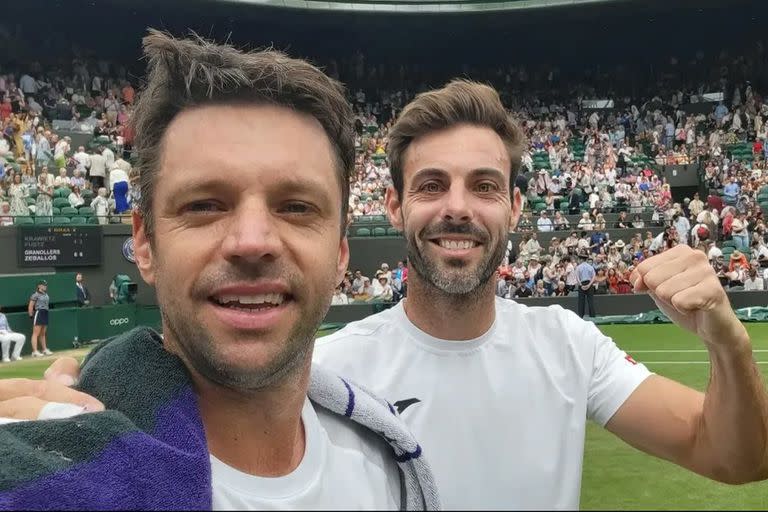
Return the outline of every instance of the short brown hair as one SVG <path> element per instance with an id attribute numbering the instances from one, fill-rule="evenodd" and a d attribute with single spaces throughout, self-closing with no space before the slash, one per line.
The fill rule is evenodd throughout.
<path id="1" fill-rule="evenodd" d="M 291 58 L 279 51 L 269 50 L 243 52 L 229 45 L 221 45 L 206 41 L 194 34 L 188 39 L 177 39 L 169 34 L 152 29 L 143 40 L 144 55 L 148 58 L 148 77 L 145 87 L 139 95 L 132 121 L 135 132 L 134 148 L 137 155 L 136 168 L 140 176 L 141 200 L 138 208 L 145 222 L 148 237 L 152 240 L 153 224 L 153 193 L 161 158 L 163 138 L 168 126 L 182 110 L 208 104 L 246 103 L 284 106 L 312 116 L 319 121 L 330 141 L 337 161 L 338 178 L 342 193 L 341 212 L 342 228 L 346 225 L 349 191 L 349 179 L 354 169 L 355 152 L 352 109 L 345 97 L 344 87 L 307 61 Z"/>
<path id="2" fill-rule="evenodd" d="M 443 88 L 422 93 L 406 106 L 390 131 L 388 151 L 393 186 L 401 198 L 404 185 L 403 176 L 404 154 L 414 139 L 432 132 L 452 127 L 461 124 L 467 124 L 490 128 L 500 136 L 507 149 L 511 163 L 510 176 L 510 195 L 514 189 L 514 183 L 520 166 L 525 137 L 521 129 L 504 107 L 496 90 L 487 85 L 463 79 L 457 79 L 450 82 Z"/>

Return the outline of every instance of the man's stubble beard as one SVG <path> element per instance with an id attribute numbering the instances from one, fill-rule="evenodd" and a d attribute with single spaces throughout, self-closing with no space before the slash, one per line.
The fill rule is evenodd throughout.
<path id="1" fill-rule="evenodd" d="M 483 256 L 473 271 L 460 259 L 446 260 L 450 268 L 447 272 L 435 261 L 425 257 L 419 247 L 416 234 L 405 229 L 408 256 L 411 268 L 428 286 L 428 294 L 436 298 L 448 299 L 450 302 L 472 300 L 483 293 L 485 287 L 502 261 L 505 253 L 507 240 L 506 233 L 502 232 L 497 236 L 497 240 L 493 246 L 490 245 L 490 236 L 483 233 Z M 473 226 L 454 230 L 449 230 L 443 234 L 449 234 L 458 232 L 479 234 L 478 229 Z M 404 219 L 400 219 L 405 228 Z M 429 244 L 429 241 L 423 241 L 424 244 Z"/>
<path id="2" fill-rule="evenodd" d="M 205 324 L 194 311 L 186 311 L 174 293 L 166 293 L 162 281 L 158 280 L 156 289 L 164 326 L 175 342 L 174 344 L 181 353 L 175 354 L 183 360 L 186 366 L 207 380 L 225 388 L 243 392 L 250 392 L 278 387 L 282 384 L 289 381 L 306 367 L 312 355 L 316 333 L 330 306 L 332 292 L 314 301 L 305 301 L 315 305 L 299 311 L 298 319 L 286 338 L 277 354 L 265 366 L 245 368 L 233 365 L 216 349 L 217 343 Z"/>

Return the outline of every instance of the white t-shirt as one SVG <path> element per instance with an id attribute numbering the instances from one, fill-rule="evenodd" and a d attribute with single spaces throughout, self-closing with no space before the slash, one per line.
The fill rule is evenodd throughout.
<path id="1" fill-rule="evenodd" d="M 418 440 L 434 472 L 444 509 L 578 509 L 587 417 L 603 426 L 650 372 L 644 366 L 633 361 L 591 323 L 579 319 L 577 315 L 558 306 L 530 307 L 497 297 L 495 323 L 482 337 L 467 341 L 445 341 L 430 336 L 413 325 L 404 313 L 403 302 L 384 312 L 366 318 L 316 342 L 314 361 L 363 385 L 396 406 Z"/>
<path id="2" fill-rule="evenodd" d="M 288 475 L 274 478 L 253 476 L 239 471 L 211 456 L 213 503 L 213 510 L 306 510 L 310 509 L 331 510 L 347 509 L 362 510 L 396 510 L 400 504 L 400 477 L 391 452 L 387 453 L 388 447 L 372 433 L 321 408 L 315 409 L 307 398 L 302 411 L 306 443 L 304 456 L 298 467 Z"/>

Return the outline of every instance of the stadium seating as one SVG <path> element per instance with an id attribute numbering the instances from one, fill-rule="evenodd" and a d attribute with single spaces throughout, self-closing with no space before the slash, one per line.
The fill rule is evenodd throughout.
<path id="1" fill-rule="evenodd" d="M 53 206 L 57 208 L 69 207 L 70 205 L 69 200 L 66 198 L 59 196 L 61 197 L 55 197 L 53 200 Z"/>

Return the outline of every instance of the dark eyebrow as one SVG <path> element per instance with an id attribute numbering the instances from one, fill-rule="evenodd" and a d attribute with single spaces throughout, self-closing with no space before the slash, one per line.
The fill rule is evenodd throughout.
<path id="1" fill-rule="evenodd" d="M 494 168 L 479 168 L 471 171 L 470 175 L 475 178 L 480 177 L 485 177 L 494 178 L 498 180 L 503 183 L 507 181 L 507 179 L 502 171 Z"/>
<path id="2" fill-rule="evenodd" d="M 503 172 L 494 168 L 481 167 L 481 168 L 474 169 L 469 172 L 469 176 L 473 178 L 486 177 L 498 179 L 501 182 L 507 182 Z M 443 177 L 448 174 L 444 170 L 437 168 L 424 168 L 417 171 L 413 178 L 413 181 L 426 179 L 432 177 Z"/>
<path id="3" fill-rule="evenodd" d="M 437 168 L 425 168 L 417 171 L 414 175 L 412 181 L 415 182 L 419 180 L 423 180 L 431 177 L 436 178 L 444 177 L 448 174 L 444 170 Z"/>

